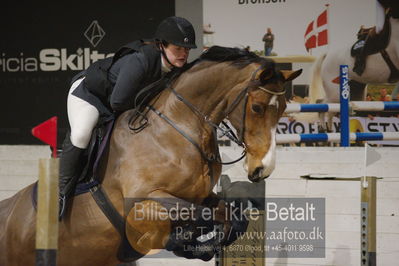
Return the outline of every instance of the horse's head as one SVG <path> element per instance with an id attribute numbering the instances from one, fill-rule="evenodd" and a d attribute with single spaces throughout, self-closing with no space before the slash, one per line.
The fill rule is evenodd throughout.
<path id="1" fill-rule="evenodd" d="M 242 105 L 231 113 L 230 120 L 233 125 L 237 130 L 246 148 L 247 154 L 245 162 L 245 166 L 248 173 L 248 177 L 250 181 L 257 182 L 268 177 L 275 168 L 275 148 L 276 144 L 275 139 L 276 127 L 279 119 L 286 108 L 285 91 L 283 87 L 284 83 L 293 80 L 301 74 L 302 70 L 292 71 L 283 70 L 279 71 L 275 69 L 274 63 L 265 61 L 252 73 L 252 77 L 246 85 L 246 95 L 242 100 Z"/>
<path id="2" fill-rule="evenodd" d="M 202 121 L 213 128 L 225 118 L 229 120 L 239 135 L 239 141 L 244 144 L 247 154 L 245 164 L 248 172 L 248 176 L 251 181 L 256 182 L 268 177 L 275 168 L 275 135 L 277 122 L 286 108 L 284 83 L 292 80 L 301 74 L 302 70 L 290 71 L 277 70 L 274 61 L 260 57 L 251 52 L 239 49 L 214 46 L 201 55 L 199 63 L 181 76 L 176 82 L 176 88 L 174 93 L 183 92 L 190 101 L 179 99 L 192 111 L 187 114 L 194 113 L 198 116 L 203 117 Z M 181 116 L 181 108 L 175 108 L 176 112 Z M 208 139 L 203 137 L 202 142 Z"/>

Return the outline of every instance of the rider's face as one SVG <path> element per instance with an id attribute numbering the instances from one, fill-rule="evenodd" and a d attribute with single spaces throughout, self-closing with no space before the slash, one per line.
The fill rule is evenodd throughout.
<path id="1" fill-rule="evenodd" d="M 165 54 L 166 54 L 170 63 L 176 67 L 182 67 L 187 61 L 190 49 L 188 48 L 178 46 L 171 44 L 167 45 L 169 46 L 164 47 Z"/>

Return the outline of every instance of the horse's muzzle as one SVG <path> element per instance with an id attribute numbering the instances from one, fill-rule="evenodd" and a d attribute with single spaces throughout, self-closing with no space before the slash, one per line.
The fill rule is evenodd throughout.
<path id="1" fill-rule="evenodd" d="M 253 172 L 252 174 L 248 175 L 248 179 L 252 182 L 259 182 L 264 179 L 269 177 L 269 175 L 263 177 L 264 167 L 257 167 Z"/>

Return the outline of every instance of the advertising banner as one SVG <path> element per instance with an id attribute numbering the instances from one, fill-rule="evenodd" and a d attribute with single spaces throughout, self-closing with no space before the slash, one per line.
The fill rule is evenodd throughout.
<path id="1" fill-rule="evenodd" d="M 395 117 L 350 117 L 349 126 L 350 124 L 350 132 L 399 132 L 399 118 Z M 300 134 L 319 133 L 319 127 L 320 123 L 318 122 L 313 123 L 297 121 L 291 119 L 287 117 L 282 117 L 279 121 L 277 129 L 277 134 Z M 340 119 L 334 116 L 333 121 L 332 132 L 340 132 Z M 373 144 L 395 145 L 399 145 L 399 141 L 368 141 L 368 143 Z"/>
<path id="2" fill-rule="evenodd" d="M 66 101 L 71 79 L 76 74 L 89 66 L 92 62 L 110 55 L 123 45 L 136 39 L 152 37 L 159 22 L 165 17 L 174 15 L 175 9 L 174 0 L 123 1 L 69 1 L 65 2 L 44 1 L 10 2 L 3 6 L 0 18 L 0 27 L 2 35 L 0 45 L 0 114 L 1 119 L 0 138 L 0 144 L 36 144 L 40 143 L 29 133 L 33 127 L 53 116 L 59 116 L 59 138 L 63 139 L 67 128 Z"/>
<path id="3" fill-rule="evenodd" d="M 213 37 L 207 40 L 216 45 L 245 47 L 249 46 L 251 50 L 263 51 L 264 45 L 262 38 L 269 27 L 274 35 L 273 51 L 279 56 L 296 55 L 307 55 L 310 48 L 313 55 L 319 54 L 329 48 L 340 46 L 355 42 L 357 33 L 361 25 L 368 27 L 375 25 L 376 17 L 376 0 L 337 0 L 331 1 L 295 0 L 204 0 L 204 23 Z"/>

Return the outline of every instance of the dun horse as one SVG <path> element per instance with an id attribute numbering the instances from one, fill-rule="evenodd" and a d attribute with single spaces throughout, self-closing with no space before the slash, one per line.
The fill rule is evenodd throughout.
<path id="1" fill-rule="evenodd" d="M 133 133 L 129 126 L 131 111 L 124 112 L 117 120 L 112 134 L 109 151 L 102 165 L 102 188 L 119 213 L 127 219 L 127 237 L 134 249 L 144 255 L 152 248 L 165 248 L 170 232 L 170 221 L 147 221 L 143 224 L 137 224 L 132 214 L 133 210 L 125 211 L 125 200 L 129 198 L 164 198 L 188 201 L 199 205 L 212 194 L 212 190 L 221 172 L 221 165 L 219 161 L 211 158 L 219 158 L 219 153 L 215 142 L 213 125 L 218 125 L 226 117 L 238 132 L 244 144 L 247 154 L 245 162 L 249 180 L 256 182 L 268 177 L 273 171 L 275 164 L 275 136 L 276 124 L 285 107 L 283 84 L 297 77 L 302 71 L 277 71 L 273 62 L 259 57 L 252 53 L 234 48 L 213 47 L 192 67 L 183 73 L 167 88 L 148 104 L 150 109 L 147 115 L 149 123 L 145 129 L 137 133 Z M 119 234 L 97 205 L 90 194 L 86 193 L 75 197 L 65 219 L 60 223 L 59 236 L 58 265 L 114 265 L 119 262 L 116 254 L 121 240 Z M 34 265 L 35 224 L 36 214 L 31 201 L 33 184 L 0 203 L 0 265 Z"/>

